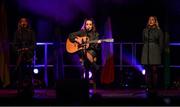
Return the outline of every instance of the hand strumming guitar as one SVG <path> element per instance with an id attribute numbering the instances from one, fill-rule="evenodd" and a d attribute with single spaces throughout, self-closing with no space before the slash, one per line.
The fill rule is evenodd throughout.
<path id="1" fill-rule="evenodd" d="M 87 43 L 89 40 L 89 38 L 85 36 L 84 37 L 80 37 L 76 36 L 75 41 L 79 44 Z"/>
<path id="2" fill-rule="evenodd" d="M 82 39 L 78 37 L 76 37 L 75 40 L 78 44 L 82 44 Z"/>

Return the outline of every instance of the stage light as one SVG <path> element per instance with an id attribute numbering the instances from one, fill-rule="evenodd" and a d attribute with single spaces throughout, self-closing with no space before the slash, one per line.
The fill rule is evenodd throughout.
<path id="1" fill-rule="evenodd" d="M 126 84 L 125 83 L 125 87 L 128 87 L 130 85 Z"/>
<path id="2" fill-rule="evenodd" d="M 93 72 L 89 71 L 89 80 L 92 76 L 92 73 Z M 85 73 L 84 71 L 83 77 L 85 78 Z"/>
<path id="3" fill-rule="evenodd" d="M 144 68 L 142 71 L 143 76 L 144 75 L 146 74 L 146 70 Z"/>
<path id="4" fill-rule="evenodd" d="M 40 73 L 39 72 L 37 68 L 34 68 L 33 72 L 36 74 Z"/>
<path id="5" fill-rule="evenodd" d="M 165 103 L 166 104 L 170 104 L 171 103 L 171 99 L 169 98 L 165 98 L 163 99 Z"/>

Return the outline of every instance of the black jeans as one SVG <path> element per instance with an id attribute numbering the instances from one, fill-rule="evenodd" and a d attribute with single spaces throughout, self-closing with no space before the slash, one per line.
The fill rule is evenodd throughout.
<path id="1" fill-rule="evenodd" d="M 145 65 L 146 73 L 146 80 L 148 91 L 153 92 L 153 93 L 157 91 L 158 85 L 158 66 L 156 65 L 147 65 L 146 67 Z"/>
<path id="2" fill-rule="evenodd" d="M 32 79 L 32 73 L 33 69 L 32 64 L 32 60 L 28 58 L 22 54 L 20 56 L 19 54 L 18 61 L 19 59 L 17 66 L 17 87 L 18 95 L 23 96 L 32 96 L 34 93 Z"/>

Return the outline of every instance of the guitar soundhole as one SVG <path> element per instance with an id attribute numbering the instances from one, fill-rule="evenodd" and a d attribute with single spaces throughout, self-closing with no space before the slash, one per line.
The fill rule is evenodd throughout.
<path id="1" fill-rule="evenodd" d="M 85 43 L 89 41 L 89 38 L 88 37 L 84 37 L 83 36 L 82 41 Z"/>

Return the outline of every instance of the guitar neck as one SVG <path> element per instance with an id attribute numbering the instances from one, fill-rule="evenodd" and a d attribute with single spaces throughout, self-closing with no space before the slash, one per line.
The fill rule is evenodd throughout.
<path id="1" fill-rule="evenodd" d="M 93 40 L 91 41 L 87 42 L 89 43 L 97 43 L 99 41 L 97 40 Z"/>
<path id="2" fill-rule="evenodd" d="M 112 39 L 100 39 L 101 42 L 114 42 L 114 40 Z M 99 41 L 97 40 L 93 40 L 91 41 L 87 42 L 89 43 L 97 43 Z"/>

